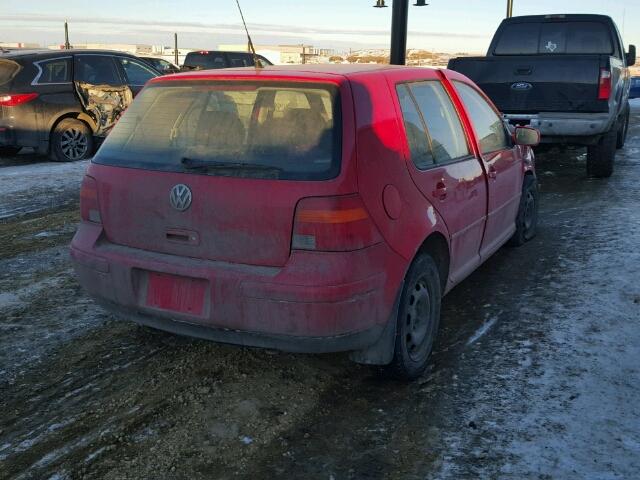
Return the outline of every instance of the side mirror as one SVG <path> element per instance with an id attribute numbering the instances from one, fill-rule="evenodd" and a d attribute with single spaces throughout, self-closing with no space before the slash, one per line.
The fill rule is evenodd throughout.
<path id="1" fill-rule="evenodd" d="M 514 140 L 517 145 L 523 145 L 532 147 L 537 146 L 540 142 L 540 132 L 536 129 L 531 127 L 523 126 L 517 126 L 513 134 Z"/>
<path id="2" fill-rule="evenodd" d="M 635 45 L 629 45 L 629 50 L 627 54 L 626 55 L 626 60 L 627 66 L 633 66 L 636 62 L 636 49 Z"/>

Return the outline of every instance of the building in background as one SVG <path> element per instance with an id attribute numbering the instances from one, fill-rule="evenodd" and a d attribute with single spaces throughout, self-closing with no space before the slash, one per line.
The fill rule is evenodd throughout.
<path id="1" fill-rule="evenodd" d="M 0 48 L 9 49 L 14 49 L 23 48 L 27 49 L 40 48 L 40 44 L 36 43 L 22 42 L 0 42 Z"/>

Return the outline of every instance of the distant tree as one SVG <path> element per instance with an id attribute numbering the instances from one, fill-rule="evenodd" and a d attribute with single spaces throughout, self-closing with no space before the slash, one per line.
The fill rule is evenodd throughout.
<path id="1" fill-rule="evenodd" d="M 329 61 L 333 63 L 342 63 L 344 60 L 344 58 L 340 56 L 335 55 L 330 57 L 329 56 Z"/>

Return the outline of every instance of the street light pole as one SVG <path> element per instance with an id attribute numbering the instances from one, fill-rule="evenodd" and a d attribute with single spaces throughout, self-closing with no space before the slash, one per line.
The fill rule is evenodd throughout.
<path id="1" fill-rule="evenodd" d="M 392 22 L 391 35 L 390 58 L 390 64 L 395 65 L 404 65 L 406 60 L 407 30 L 409 4 L 409 0 L 393 0 L 392 9 Z"/>
<path id="2" fill-rule="evenodd" d="M 506 16 L 507 18 L 511 18 L 513 15 L 513 0 L 507 0 L 507 12 Z"/>

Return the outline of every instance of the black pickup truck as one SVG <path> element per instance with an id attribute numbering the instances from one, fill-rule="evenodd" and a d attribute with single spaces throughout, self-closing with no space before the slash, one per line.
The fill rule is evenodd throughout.
<path id="1" fill-rule="evenodd" d="M 506 19 L 501 23 L 491 43 L 486 57 L 463 57 L 451 59 L 448 68 L 464 74 L 479 85 L 503 113 L 506 120 L 513 125 L 529 125 L 540 130 L 543 143 L 587 145 L 587 173 L 598 178 L 612 175 L 616 148 L 621 148 L 624 144 L 628 128 L 630 75 L 627 67 L 635 63 L 635 46 L 631 45 L 627 54 L 616 25 L 610 17 L 601 15 L 568 14 L 513 17 Z"/>

